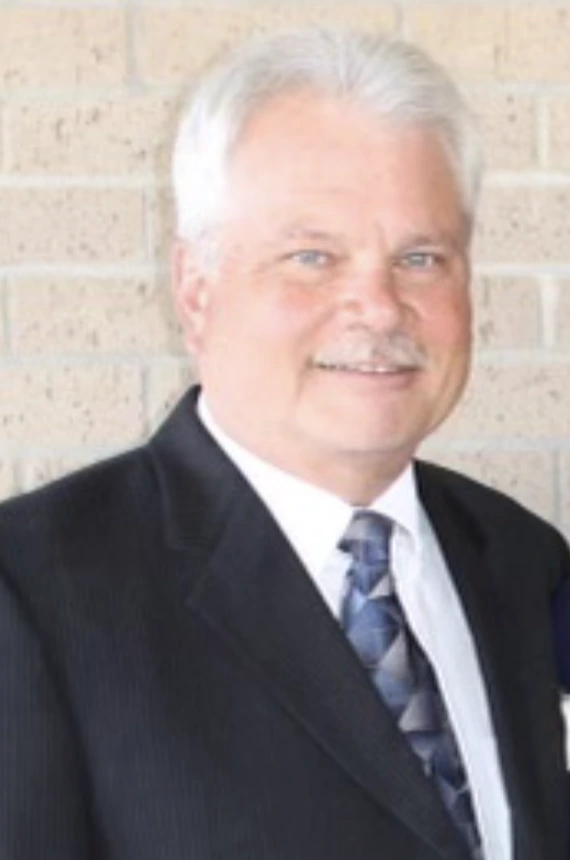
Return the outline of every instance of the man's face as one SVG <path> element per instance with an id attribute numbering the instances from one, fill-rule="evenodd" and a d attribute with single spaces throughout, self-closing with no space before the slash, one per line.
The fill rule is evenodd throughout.
<path id="1" fill-rule="evenodd" d="M 468 233 L 456 183 L 438 137 L 432 129 L 377 120 L 347 104 L 301 91 L 274 99 L 249 120 L 232 160 L 229 181 L 229 203 L 219 234 L 220 263 L 210 276 L 195 275 L 192 248 L 178 247 L 175 281 L 176 300 L 189 344 L 195 354 L 208 403 L 222 428 L 247 448 L 280 467 L 346 497 L 376 494 L 402 470 L 423 437 L 443 420 L 457 400 L 468 372 L 470 337 Z"/>

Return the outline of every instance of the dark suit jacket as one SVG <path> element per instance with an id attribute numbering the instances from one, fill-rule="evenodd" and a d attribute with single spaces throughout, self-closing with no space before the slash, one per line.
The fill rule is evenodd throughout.
<path id="1" fill-rule="evenodd" d="M 190 394 L 149 445 L 0 507 L 0 859 L 5 860 L 390 860 L 468 860 L 434 790 L 394 725 L 335 621 L 266 509 L 197 421 Z M 418 465 L 420 492 L 448 560 L 473 633 L 488 693 L 514 824 L 517 860 L 563 860 L 567 833 L 563 740 L 549 619 L 551 596 L 570 576 L 569 556 L 558 533 L 511 501 L 464 478 L 432 466 Z"/>
<path id="2" fill-rule="evenodd" d="M 556 655 L 559 676 L 566 691 L 570 693 L 570 581 L 566 580 L 562 586 L 554 593 L 552 610 Z"/>

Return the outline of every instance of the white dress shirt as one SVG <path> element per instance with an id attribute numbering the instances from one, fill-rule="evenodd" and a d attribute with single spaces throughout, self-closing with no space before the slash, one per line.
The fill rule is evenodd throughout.
<path id="1" fill-rule="evenodd" d="M 443 696 L 468 776 L 486 860 L 512 860 L 512 841 L 509 811 L 487 697 L 470 630 L 436 537 L 418 497 L 414 468 L 410 465 L 388 489 L 368 507 L 394 521 L 391 551 L 395 587 L 406 614 L 407 621 L 431 662 Z M 211 434 L 258 494 L 299 557 L 334 616 L 339 619 L 349 560 L 337 547 L 355 509 L 341 499 L 262 460 L 235 442 L 218 426 L 202 395 L 198 407 L 199 415 Z"/>

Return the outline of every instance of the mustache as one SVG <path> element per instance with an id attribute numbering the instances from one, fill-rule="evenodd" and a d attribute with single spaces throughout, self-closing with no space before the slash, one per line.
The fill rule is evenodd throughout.
<path id="1" fill-rule="evenodd" d="M 425 368 L 427 364 L 427 352 L 411 335 L 398 331 L 380 334 L 364 329 L 348 331 L 336 342 L 319 350 L 314 357 L 314 362 L 321 365 L 352 366 L 376 366 L 396 370 L 417 370 Z"/>

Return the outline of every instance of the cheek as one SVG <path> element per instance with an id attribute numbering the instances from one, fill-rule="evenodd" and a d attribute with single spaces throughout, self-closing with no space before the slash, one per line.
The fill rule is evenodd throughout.
<path id="1" fill-rule="evenodd" d="M 314 292 L 307 290 L 277 288 L 261 297 L 250 302 L 246 315 L 246 323 L 258 346 L 275 352 L 300 351 L 314 349 L 315 344 L 326 325 L 328 315 L 322 301 Z"/>
<path id="2" fill-rule="evenodd" d="M 203 338 L 206 348 L 215 347 L 219 349 L 232 344 L 241 351 L 235 355 L 236 362 L 246 355 L 267 362 L 271 356 L 304 355 L 314 350 L 316 343 L 322 335 L 333 312 L 330 295 L 322 289 L 300 284 L 278 272 L 253 272 L 250 268 L 240 269 L 232 275 L 224 271 L 211 293 L 203 317 Z"/>
<path id="3" fill-rule="evenodd" d="M 459 294 L 447 297 L 442 301 L 434 301 L 428 304 L 422 318 L 423 333 L 429 347 L 437 351 L 443 352 L 457 350 L 468 349 L 471 341 L 471 312 L 470 301 L 466 295 Z"/>
<path id="4" fill-rule="evenodd" d="M 262 377 L 269 372 L 278 373 L 284 364 L 283 357 L 292 351 L 292 344 L 297 341 L 291 317 L 280 310 L 243 295 L 240 299 L 233 298 L 213 303 L 204 316 L 202 336 L 202 360 L 226 368 L 227 372 L 240 376 L 244 374 Z"/>
<path id="5" fill-rule="evenodd" d="M 452 313 L 450 314 L 449 325 L 450 332 L 454 333 L 456 342 L 458 347 L 469 350 L 471 346 L 472 330 L 472 319 L 471 308 L 469 300 L 465 299 L 458 302 Z"/>

